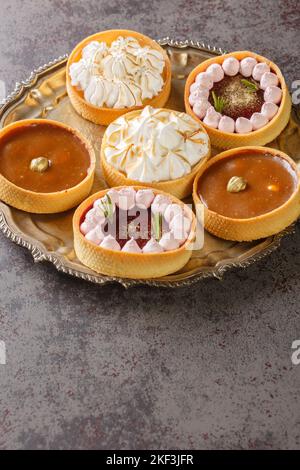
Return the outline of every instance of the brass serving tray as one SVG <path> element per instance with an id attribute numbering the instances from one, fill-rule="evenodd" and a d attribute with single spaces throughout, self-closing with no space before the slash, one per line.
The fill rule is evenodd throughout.
<path id="1" fill-rule="evenodd" d="M 126 287 L 141 284 L 156 286 L 178 287 L 191 284 L 203 278 L 212 277 L 221 278 L 224 272 L 230 267 L 244 267 L 258 260 L 278 247 L 283 236 L 292 231 L 292 227 L 274 236 L 249 243 L 228 242 L 205 233 L 203 249 L 193 252 L 192 258 L 183 269 L 176 273 L 162 278 L 149 280 L 133 280 L 100 275 L 82 265 L 77 259 L 73 247 L 72 220 L 73 210 L 63 214 L 47 215 L 29 214 L 10 207 L 0 201 L 0 230 L 12 241 L 30 250 L 35 261 L 49 261 L 61 272 L 99 284 L 116 281 Z M 66 94 L 65 71 L 67 56 L 64 56 L 41 67 L 32 73 L 28 80 L 17 84 L 13 93 L 7 97 L 0 107 L 0 126 L 3 127 L 14 121 L 29 118 L 45 118 L 57 120 L 68 124 L 80 130 L 94 144 L 97 156 L 99 156 L 102 136 L 105 128 L 91 123 L 83 119 L 74 111 Z M 226 53 L 222 50 L 192 41 L 177 41 L 165 38 L 158 41 L 167 51 L 171 59 L 173 72 L 172 91 L 167 107 L 184 111 L 183 91 L 186 77 L 194 66 L 211 56 Z M 300 159 L 300 124 L 296 109 L 294 109 L 288 126 L 283 132 L 270 146 L 279 148 L 295 159 Z M 106 186 L 98 164 L 93 192 Z"/>

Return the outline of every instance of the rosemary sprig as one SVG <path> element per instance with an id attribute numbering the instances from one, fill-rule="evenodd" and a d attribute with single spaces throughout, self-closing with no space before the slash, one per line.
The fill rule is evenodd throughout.
<path id="1" fill-rule="evenodd" d="M 111 199 L 109 195 L 107 193 L 105 197 L 101 201 L 101 208 L 105 217 L 106 218 L 108 218 L 112 223 L 113 213 L 113 204 Z"/>
<path id="2" fill-rule="evenodd" d="M 213 100 L 214 104 L 214 107 L 217 112 L 222 113 L 225 105 L 226 104 L 226 100 L 224 98 L 217 96 L 215 92 L 213 90 L 212 93 Z"/>
<path id="3" fill-rule="evenodd" d="M 159 213 L 154 213 L 152 219 L 152 226 L 154 234 L 155 239 L 158 241 L 161 239 L 162 235 L 162 213 L 158 212 Z"/>
<path id="4" fill-rule="evenodd" d="M 258 91 L 259 88 L 257 84 L 253 82 L 246 79 L 241 79 L 241 82 L 249 91 L 254 92 Z"/>

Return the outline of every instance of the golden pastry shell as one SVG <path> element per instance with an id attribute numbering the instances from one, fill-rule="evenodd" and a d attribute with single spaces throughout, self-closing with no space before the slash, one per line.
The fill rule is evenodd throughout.
<path id="1" fill-rule="evenodd" d="M 204 208 L 204 225 L 206 230 L 216 236 L 223 239 L 238 241 L 250 241 L 270 236 L 280 232 L 294 222 L 300 216 L 300 175 L 296 163 L 286 154 L 276 149 L 256 146 L 238 148 L 225 151 L 210 159 L 206 165 L 201 168 L 194 181 L 193 194 L 193 200 L 197 211 L 197 206 Z M 198 185 L 201 175 L 212 165 L 216 162 L 223 159 L 229 158 L 240 153 L 242 154 L 248 151 L 251 151 L 271 154 L 280 157 L 289 163 L 297 176 L 297 185 L 294 192 L 288 200 L 278 208 L 264 214 L 255 217 L 243 219 L 238 219 L 226 217 L 208 209 L 201 201 L 198 194 Z"/>
<path id="2" fill-rule="evenodd" d="M 203 156 L 199 162 L 193 167 L 191 172 L 178 179 L 155 182 L 149 182 L 145 183 L 128 178 L 124 173 L 116 169 L 108 163 L 105 157 L 104 152 L 107 145 L 106 140 L 106 133 L 104 133 L 101 148 L 101 164 L 104 177 L 108 185 L 112 187 L 117 186 L 133 186 L 138 185 L 152 188 L 159 191 L 163 191 L 168 193 L 179 199 L 183 199 L 192 193 L 193 183 L 195 176 L 200 169 L 207 161 L 211 154 L 211 149 L 210 140 L 208 137 L 208 150 L 207 154 Z M 128 116 L 133 118 L 139 114 L 140 114 L 140 110 L 128 112 Z M 200 122 L 201 131 L 207 134 L 206 130 Z M 172 112 L 172 110 L 164 108 L 168 111 Z"/>
<path id="3" fill-rule="evenodd" d="M 243 146 L 256 145 L 264 145 L 275 139 L 283 130 L 289 121 L 291 109 L 291 100 L 285 80 L 278 66 L 266 58 L 253 52 L 247 51 L 237 51 L 209 59 L 201 63 L 190 72 L 185 85 L 184 98 L 186 112 L 201 122 L 206 129 L 211 139 L 211 145 L 221 149 L 226 149 L 235 148 Z M 240 61 L 246 57 L 253 57 L 259 62 L 264 62 L 268 64 L 273 72 L 277 74 L 282 91 L 282 97 L 277 114 L 269 121 L 269 123 L 260 129 L 246 134 L 230 133 L 224 132 L 218 129 L 215 129 L 207 125 L 196 116 L 189 102 L 190 88 L 199 73 L 207 70 L 208 66 L 215 63 L 222 64 L 227 57 L 234 57 Z"/>
<path id="4" fill-rule="evenodd" d="M 192 248 L 196 233 L 196 217 L 190 208 L 173 196 L 158 190 L 154 190 L 155 195 L 160 194 L 167 196 L 175 203 L 181 205 L 190 215 L 192 219 L 191 231 L 187 240 L 184 244 L 177 249 L 160 253 L 129 253 L 107 249 L 94 244 L 86 239 L 80 230 L 80 225 L 82 216 L 95 200 L 104 196 L 109 189 L 105 189 L 91 196 L 80 205 L 76 210 L 73 219 L 74 245 L 75 251 L 78 258 L 84 265 L 97 272 L 105 275 L 137 279 L 145 279 L 161 277 L 177 271 L 183 267 L 190 259 L 192 252 Z M 144 186 L 134 186 L 134 190 L 145 189 Z M 115 190 L 119 190 L 123 187 L 116 187 Z"/>
<path id="5" fill-rule="evenodd" d="M 134 109 L 140 109 L 148 105 L 155 107 L 163 107 L 167 101 L 169 97 L 171 89 L 171 63 L 165 50 L 156 42 L 143 34 L 134 31 L 121 29 L 119 30 L 109 30 L 97 33 L 86 38 L 75 47 L 68 60 L 66 70 L 66 85 L 68 94 L 71 102 L 76 111 L 84 118 L 97 124 L 105 125 L 109 124 L 120 116 Z M 82 50 L 86 45 L 92 41 L 103 41 L 110 45 L 115 40 L 120 36 L 135 38 L 143 46 L 148 46 L 158 51 L 163 55 L 165 62 L 165 66 L 162 74 L 164 82 L 162 90 L 153 98 L 144 100 L 142 106 L 126 108 L 119 108 L 97 107 L 87 102 L 84 98 L 82 92 L 75 87 L 71 85 L 71 80 L 69 72 L 70 65 L 80 60 L 82 54 Z"/>
<path id="6" fill-rule="evenodd" d="M 91 145 L 80 132 L 62 123 L 56 121 L 43 119 L 29 119 L 18 121 L 8 125 L 0 130 L 0 140 L 14 129 L 25 127 L 35 124 L 47 124 L 64 129 L 76 136 L 85 146 L 88 151 L 90 158 L 90 165 L 87 176 L 81 182 L 75 186 L 61 191 L 48 193 L 41 193 L 28 190 L 18 186 L 11 182 L 0 173 L 0 199 L 6 203 L 16 208 L 27 212 L 36 213 L 56 213 L 65 211 L 77 205 L 88 196 L 92 188 L 94 176 L 96 160 L 94 150 Z"/>

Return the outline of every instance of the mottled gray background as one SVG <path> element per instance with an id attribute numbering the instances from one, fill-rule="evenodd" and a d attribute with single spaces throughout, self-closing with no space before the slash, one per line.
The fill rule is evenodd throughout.
<path id="1" fill-rule="evenodd" d="M 99 287 L 64 276 L 48 264 L 34 265 L 28 252 L 0 236 L 0 286 L 1 290 L 0 337 L 7 344 L 7 365 L 0 368 L 0 448 L 106 448 L 127 449 L 156 448 L 244 448 L 300 448 L 300 368 L 291 364 L 291 342 L 300 337 L 299 310 L 300 289 L 299 272 L 300 265 L 299 252 L 300 231 L 298 226 L 296 234 L 284 240 L 281 248 L 266 259 L 247 269 L 227 273 L 222 282 L 211 279 L 181 290 L 160 290 L 140 287 L 127 291 L 116 285 Z M 204 41 L 231 50 L 248 48 L 267 55 L 281 66 L 289 81 L 300 79 L 299 48 L 299 1 L 157 1 L 1 0 L 0 47 L 0 76 L 11 90 L 15 81 L 26 77 L 32 69 L 71 49 L 85 36 L 103 29 L 122 27 L 136 29 L 156 38 L 167 35 Z"/>

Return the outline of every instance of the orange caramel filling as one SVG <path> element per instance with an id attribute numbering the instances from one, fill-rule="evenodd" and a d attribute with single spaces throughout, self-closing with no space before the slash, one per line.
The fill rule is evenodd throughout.
<path id="1" fill-rule="evenodd" d="M 90 164 L 90 158 L 88 150 L 84 144 L 77 135 L 54 124 L 44 123 L 38 123 L 36 124 L 25 124 L 10 131 L 0 139 L 0 173 L 8 180 L 21 188 L 35 192 L 44 193 L 50 193 L 65 190 L 75 186 L 86 178 Z M 41 157 L 48 160 L 49 164 L 48 168 L 41 172 L 33 170 L 31 166 L 32 161 Z"/>
<path id="2" fill-rule="evenodd" d="M 283 205 L 291 196 L 295 190 L 297 183 L 297 176 L 295 172 L 288 162 L 279 156 L 275 156 L 271 154 L 245 150 L 234 156 L 222 159 L 211 165 L 202 175 L 199 179 L 198 186 L 198 191 L 200 199 L 208 209 L 221 215 L 231 218 L 245 219 L 258 216 L 269 212 Z M 246 188 L 237 192 L 232 192 L 228 191 L 227 187 L 230 180 L 233 176 L 243 178 L 246 183 Z"/>

